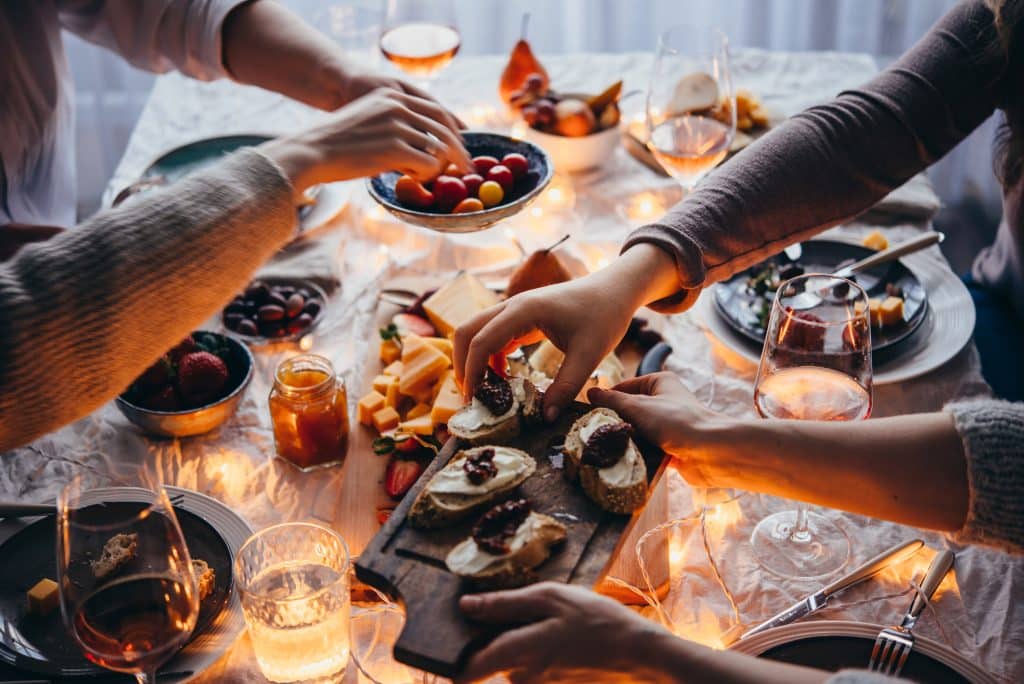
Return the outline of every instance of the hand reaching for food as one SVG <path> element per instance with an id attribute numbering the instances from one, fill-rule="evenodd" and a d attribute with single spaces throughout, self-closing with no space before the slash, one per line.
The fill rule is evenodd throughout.
<path id="1" fill-rule="evenodd" d="M 415 178 L 425 180 L 434 177 L 449 163 L 466 172 L 473 168 L 468 154 L 461 141 L 454 119 L 434 101 L 390 89 L 381 89 L 364 96 L 340 109 L 324 123 L 300 133 L 268 141 L 259 148 L 279 165 L 291 181 L 298 195 L 312 185 L 369 176 L 388 170 L 398 170 Z"/>

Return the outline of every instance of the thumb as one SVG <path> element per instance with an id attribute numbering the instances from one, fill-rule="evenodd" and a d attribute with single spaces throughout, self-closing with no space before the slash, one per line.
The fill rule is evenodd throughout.
<path id="1" fill-rule="evenodd" d="M 532 622 L 546 618 L 554 614 L 558 604 L 552 601 L 544 584 L 536 584 L 519 589 L 479 594 L 467 594 L 461 597 L 458 605 L 466 615 L 474 620 L 490 623 L 507 624 Z"/>

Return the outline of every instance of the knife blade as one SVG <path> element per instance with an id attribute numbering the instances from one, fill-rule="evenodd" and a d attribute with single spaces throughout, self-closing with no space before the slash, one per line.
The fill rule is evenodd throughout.
<path id="1" fill-rule="evenodd" d="M 913 539 L 896 545 L 882 552 L 847 574 L 797 602 L 766 621 L 743 633 L 738 640 L 742 640 L 772 628 L 788 624 L 807 616 L 825 606 L 833 596 L 877 574 L 889 566 L 908 558 L 925 545 L 921 539 Z"/>

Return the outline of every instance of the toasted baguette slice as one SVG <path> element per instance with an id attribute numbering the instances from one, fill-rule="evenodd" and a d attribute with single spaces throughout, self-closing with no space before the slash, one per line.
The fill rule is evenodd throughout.
<path id="1" fill-rule="evenodd" d="M 466 580 L 474 590 L 487 591 L 519 587 L 537 581 L 538 577 L 534 570 L 550 557 L 552 548 L 564 542 L 567 536 L 566 527 L 550 516 L 531 511 L 529 519 L 533 527 L 532 532 L 525 545 L 516 551 L 501 557 L 481 571 L 470 574 L 463 574 L 457 565 L 453 567 L 452 559 L 458 552 L 463 551 L 468 547 L 476 548 L 476 543 L 471 536 L 453 548 L 446 559 L 446 563 L 452 572 Z"/>
<path id="2" fill-rule="evenodd" d="M 451 434 L 472 445 L 493 444 L 500 444 L 508 442 L 520 434 L 524 420 L 531 421 L 536 420 L 541 414 L 541 393 L 530 381 L 522 378 L 511 378 L 509 382 L 512 388 L 514 400 L 512 409 L 504 416 L 491 416 L 489 421 L 479 426 L 473 418 L 480 411 L 488 411 L 476 398 L 457 412 L 448 420 L 448 429 Z"/>
<path id="3" fill-rule="evenodd" d="M 564 463 L 565 474 L 572 481 L 579 481 L 585 494 L 604 510 L 618 514 L 629 514 L 641 507 L 646 500 L 647 488 L 646 466 L 637 446 L 630 440 L 628 448 L 634 450 L 637 456 L 625 482 L 620 485 L 613 485 L 601 476 L 601 469 L 581 462 L 585 445 L 581 433 L 583 429 L 594 417 L 604 415 L 616 422 L 624 422 L 616 412 L 607 408 L 596 408 L 584 415 L 575 422 L 567 435 L 564 448 L 566 456 Z"/>
<path id="4" fill-rule="evenodd" d="M 199 599 L 200 603 L 204 600 L 213 592 L 216 581 L 216 577 L 214 569 L 210 567 L 206 561 L 197 558 L 192 560 L 192 565 L 196 580 Z"/>
<path id="5" fill-rule="evenodd" d="M 406 518 L 413 527 L 422 528 L 435 528 L 448 526 L 500 501 L 512 492 L 536 471 L 536 463 L 530 455 L 523 451 L 506 447 L 481 446 L 456 453 L 442 470 L 437 472 L 431 480 L 420 492 L 414 501 Z M 437 480 L 443 472 L 461 474 L 467 458 L 487 448 L 498 449 L 512 453 L 521 459 L 526 468 L 511 480 L 485 492 L 475 494 L 431 491 L 431 484 Z"/>
<path id="6" fill-rule="evenodd" d="M 138 533 L 119 533 L 107 540 L 102 549 L 100 558 L 91 562 L 91 568 L 96 579 L 101 580 L 117 572 L 125 565 L 136 557 L 138 544 Z"/>

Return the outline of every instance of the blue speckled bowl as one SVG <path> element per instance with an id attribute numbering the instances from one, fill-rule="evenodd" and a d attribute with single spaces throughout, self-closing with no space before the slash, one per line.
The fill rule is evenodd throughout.
<path id="1" fill-rule="evenodd" d="M 367 187 L 370 194 L 377 202 L 392 214 L 407 223 L 446 233 L 464 233 L 481 231 L 504 219 L 517 214 L 538 196 L 549 183 L 553 172 L 553 167 L 547 154 L 539 147 L 530 142 L 488 132 L 463 132 L 462 136 L 466 147 L 471 156 L 490 155 L 500 160 L 506 154 L 517 152 L 526 157 L 529 163 L 527 182 L 523 187 L 516 186 L 502 204 L 482 211 L 454 214 L 417 210 L 402 206 L 397 200 L 394 189 L 396 181 L 402 174 L 392 171 L 367 179 Z"/>

